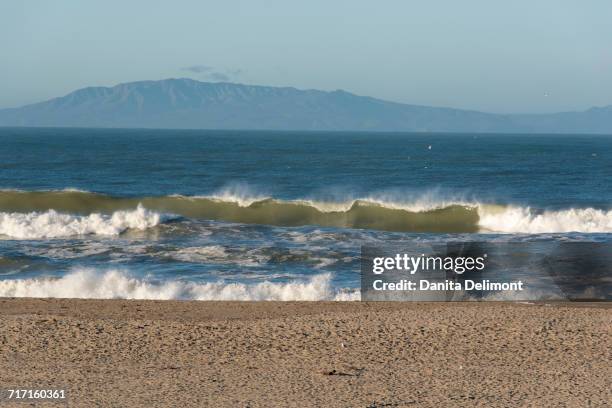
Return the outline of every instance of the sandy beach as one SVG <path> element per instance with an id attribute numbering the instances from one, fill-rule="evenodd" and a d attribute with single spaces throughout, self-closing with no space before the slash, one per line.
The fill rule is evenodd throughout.
<path id="1" fill-rule="evenodd" d="M 608 304 L 540 304 L 474 303 L 439 304 L 332 302 L 207 302 L 25 299 L 1 299 L 0 304 L 0 382 L 2 387 L 65 387 L 68 391 L 68 407 L 141 407 L 166 406 L 197 407 L 413 407 L 468 406 L 497 407 L 531 406 L 544 407 L 603 407 L 612 400 L 611 386 L 612 312 Z"/>

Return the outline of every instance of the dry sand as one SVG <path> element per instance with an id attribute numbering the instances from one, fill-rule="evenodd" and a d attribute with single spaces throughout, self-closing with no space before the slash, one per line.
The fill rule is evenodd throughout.
<path id="1" fill-rule="evenodd" d="M 425 407 L 481 406 L 486 407 L 604 407 L 612 401 L 612 309 L 606 305 L 579 304 L 537 305 L 495 303 L 466 304 L 340 303 L 276 303 L 127 301 L 2 299 L 0 303 L 0 387 L 14 386 L 29 387 L 67 386 L 70 407 Z"/>

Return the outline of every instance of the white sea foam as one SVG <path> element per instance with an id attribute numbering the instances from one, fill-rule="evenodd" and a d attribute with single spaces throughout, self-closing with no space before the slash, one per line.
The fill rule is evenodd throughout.
<path id="1" fill-rule="evenodd" d="M 219 261 L 224 260 L 228 258 L 228 254 L 225 248 L 220 245 L 209 245 L 211 246 L 181 248 L 175 251 L 169 252 L 166 255 L 180 261 L 187 262 L 203 262 L 216 260 Z"/>
<path id="2" fill-rule="evenodd" d="M 572 232 L 595 233 L 612 233 L 612 210 L 606 211 L 592 208 L 578 209 L 570 209 L 537 213 L 528 207 L 495 207 L 479 206 L 479 226 L 485 231 L 490 232 L 513 233 L 565 233 Z"/>
<path id="3" fill-rule="evenodd" d="M 126 272 L 119 270 L 97 271 L 93 269 L 77 269 L 59 278 L 41 278 L 0 280 L 0 297 L 32 297 L 118 299 L 153 299 L 168 300 L 172 299 L 191 300 L 288 301 L 349 300 L 359 300 L 359 292 L 351 290 L 334 291 L 331 287 L 331 274 L 320 274 L 305 280 L 282 283 L 262 282 L 254 284 L 216 282 L 212 283 L 197 283 L 174 280 L 159 282 L 133 276 Z"/>
<path id="4" fill-rule="evenodd" d="M 269 260 L 269 256 L 260 254 L 258 249 L 250 250 L 234 250 L 230 251 L 226 248 L 220 245 L 208 245 L 210 246 L 180 248 L 176 250 L 160 252 L 156 255 L 174 259 L 181 262 L 196 263 L 205 263 L 212 262 L 220 264 L 233 264 L 243 266 L 255 266 L 263 264 Z"/>
<path id="5" fill-rule="evenodd" d="M 59 259 L 71 259 L 84 258 L 103 254 L 110 251 L 113 248 L 103 242 L 93 240 L 85 240 L 79 243 L 60 241 L 55 241 L 55 244 L 37 245 L 24 245 L 19 249 L 24 255 L 38 257 L 43 257 Z"/>
<path id="6" fill-rule="evenodd" d="M 84 216 L 59 213 L 54 210 L 49 210 L 45 212 L 19 213 L 12 213 L 0 212 L 0 235 L 18 239 L 38 239 L 66 237 L 84 235 L 117 235 L 129 229 L 137 229 L 142 230 L 153 227 L 164 221 L 167 217 L 155 212 L 150 211 L 139 205 L 135 210 L 123 211 L 117 211 L 110 215 L 105 215 L 96 213 Z"/>

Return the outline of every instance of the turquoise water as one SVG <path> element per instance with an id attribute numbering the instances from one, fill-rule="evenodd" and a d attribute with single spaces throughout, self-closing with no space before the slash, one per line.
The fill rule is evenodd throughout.
<path id="1" fill-rule="evenodd" d="M 359 252 L 361 245 L 386 245 L 438 240 L 610 240 L 612 225 L 612 136 L 398 134 L 271 132 L 3 128 L 0 137 L 0 296 L 134 297 L 202 299 L 315 299 L 351 298 L 359 284 Z"/>

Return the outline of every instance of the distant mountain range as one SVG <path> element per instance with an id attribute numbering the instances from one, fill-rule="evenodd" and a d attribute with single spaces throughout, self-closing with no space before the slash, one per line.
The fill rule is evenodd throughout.
<path id="1" fill-rule="evenodd" d="M 88 87 L 54 99 L 17 108 L 0 110 L 0 126 L 73 127 L 160 128 L 300 130 L 410 131 L 419 132 L 494 132 L 517 133 L 595 133 L 612 134 L 612 106 L 593 108 L 580 112 L 567 112 L 551 114 L 495 114 L 466 110 L 421 106 L 390 102 L 370 97 L 356 95 L 340 90 L 330 92 L 282 87 L 257 86 L 229 83 L 210 83 L 187 79 L 168 79 L 156 81 L 143 81 L 120 84 L 113 87 Z"/>

